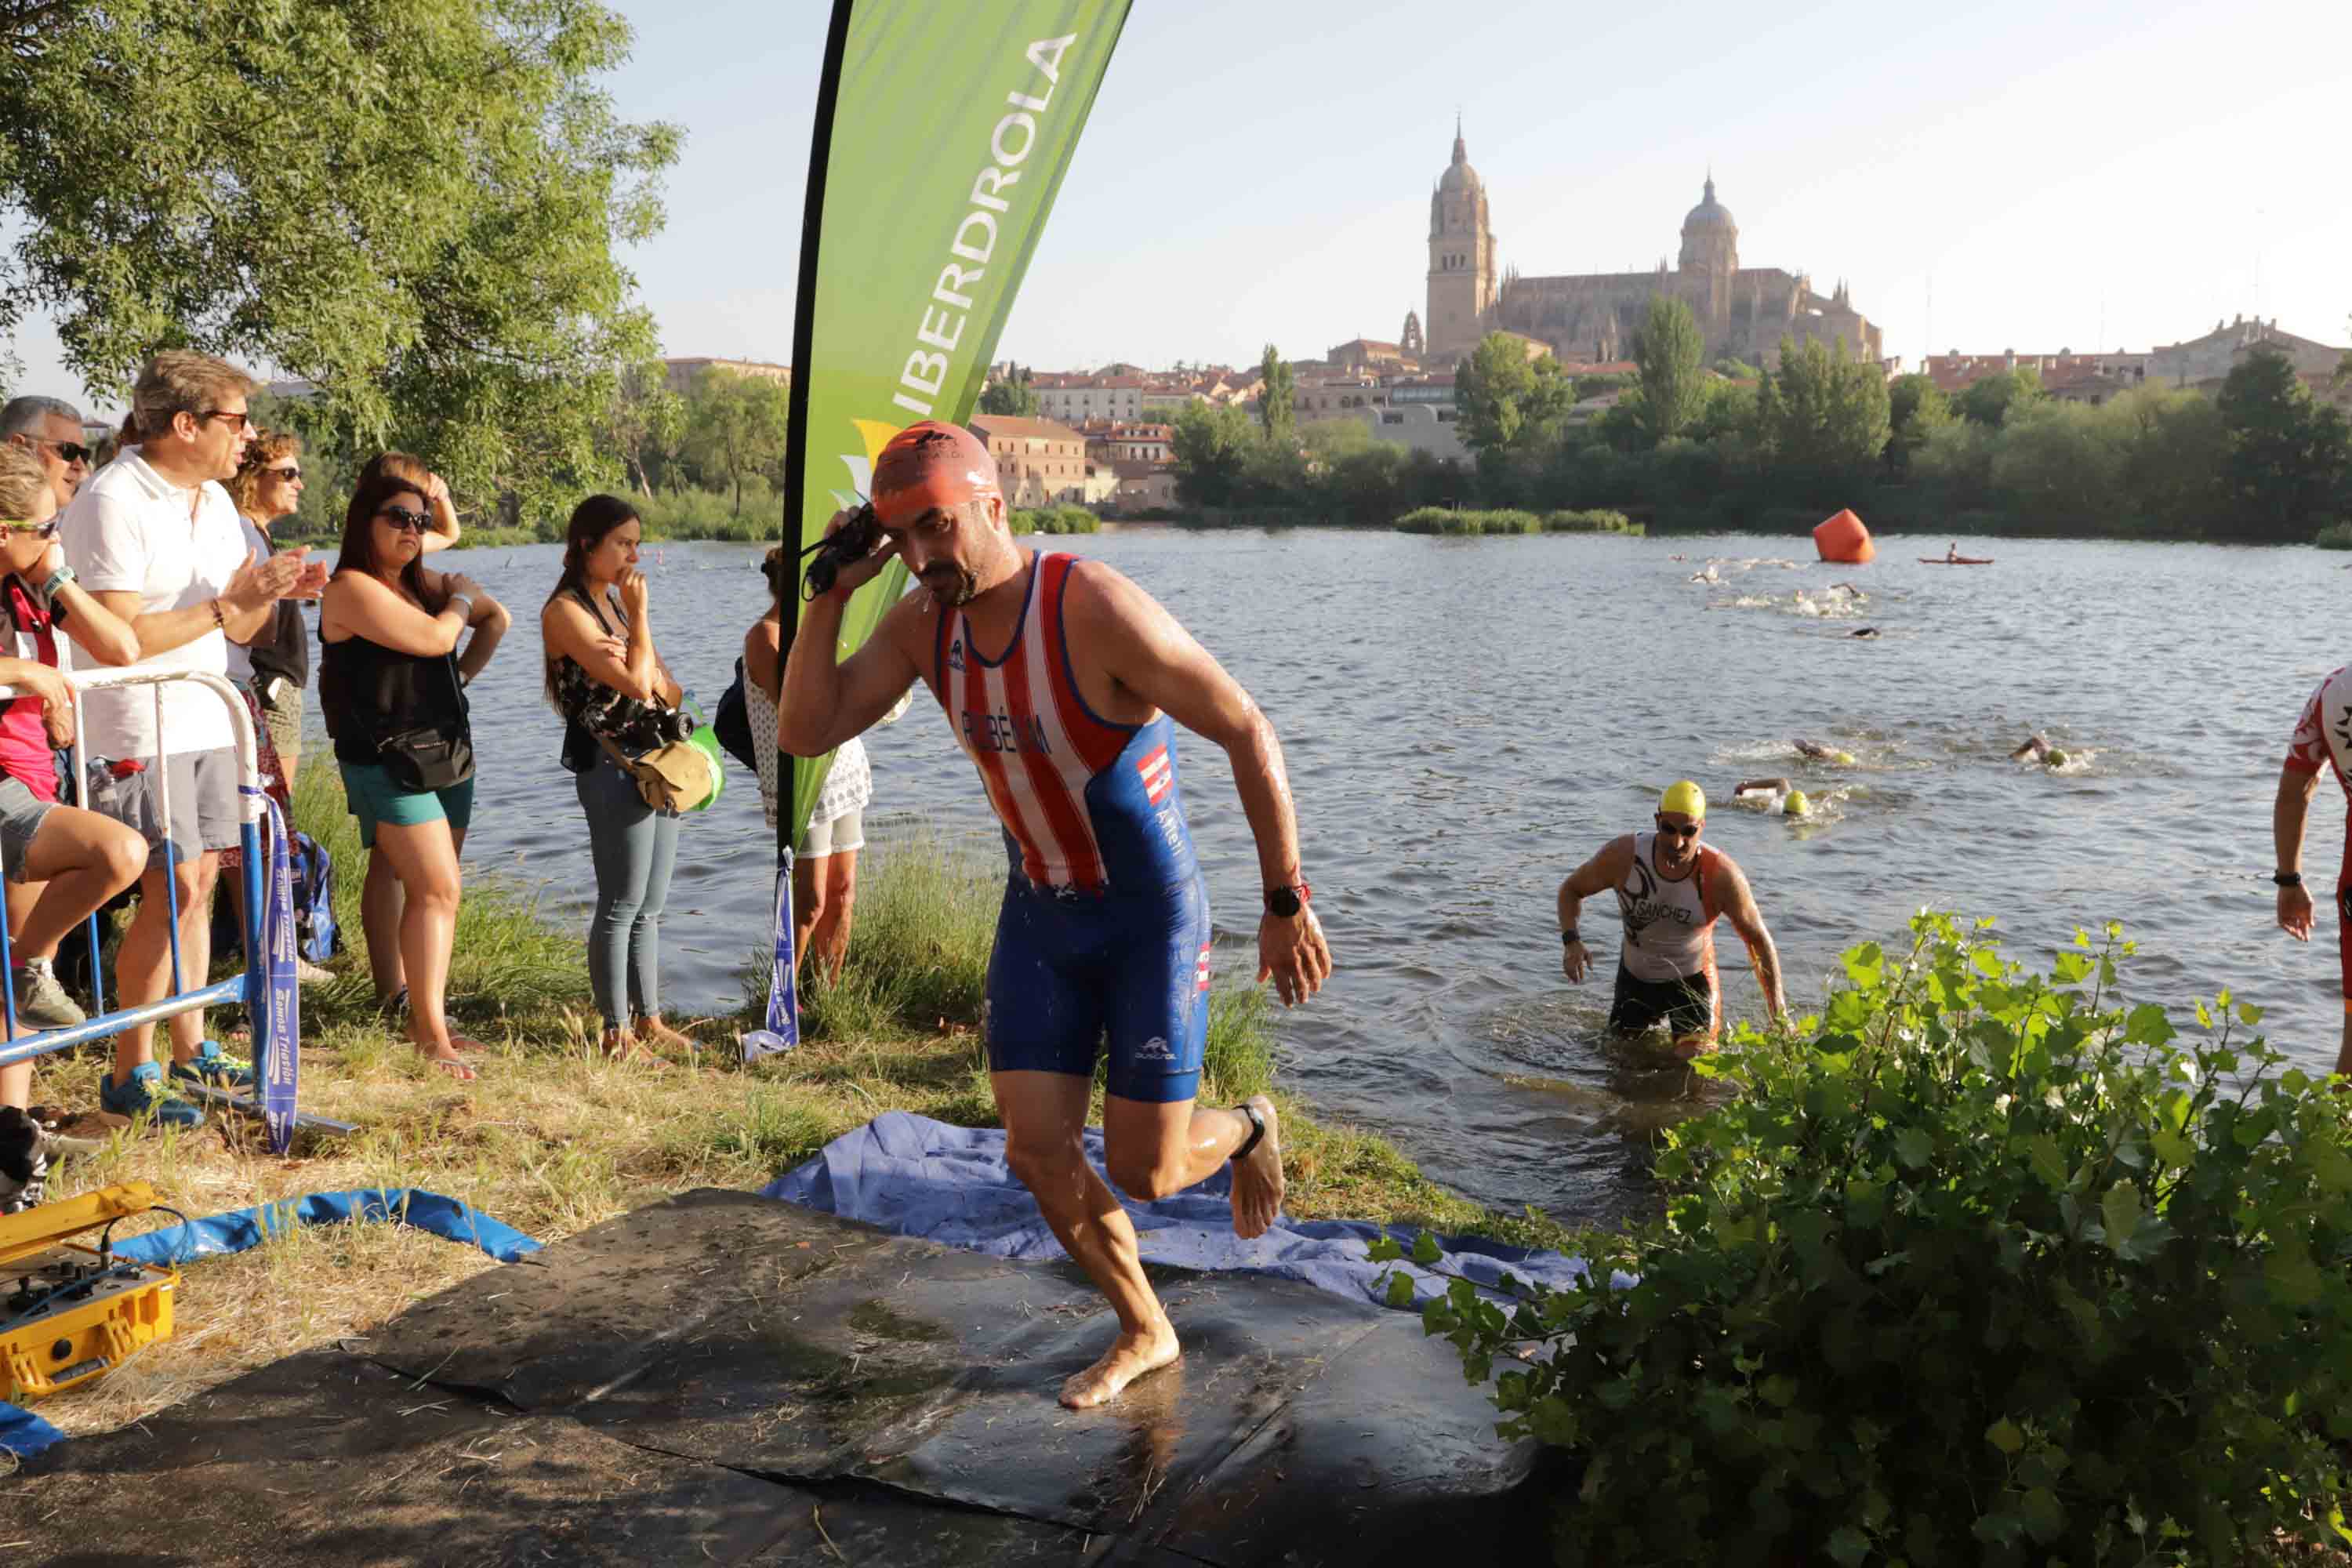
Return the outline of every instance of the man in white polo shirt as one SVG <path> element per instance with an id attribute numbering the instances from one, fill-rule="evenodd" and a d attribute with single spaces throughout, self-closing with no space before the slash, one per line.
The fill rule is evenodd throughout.
<path id="1" fill-rule="evenodd" d="M 318 595 L 327 573 L 295 549 L 264 559 L 248 549 L 236 507 L 220 481 L 233 476 L 251 437 L 247 409 L 252 380 L 226 363 L 185 351 L 164 351 L 149 362 L 132 392 L 137 442 L 82 488 L 60 531 L 68 566 L 89 595 L 131 626 L 140 647 L 133 668 L 226 672 L 226 642 L 254 637 L 279 598 Z M 167 875 L 175 879 L 183 986 L 201 985 L 209 970 L 209 912 L 220 850 L 237 843 L 240 805 L 232 721 L 219 695 L 187 682 L 85 694 L 84 727 L 90 806 L 142 832 L 152 849 L 137 910 L 116 960 L 117 993 L 125 1007 L 162 999 L 173 992 Z M 117 1037 L 115 1068 L 100 1088 L 103 1110 L 184 1126 L 201 1124 L 201 1112 L 172 1092 L 153 1060 L 152 1023 Z M 251 1085 L 251 1070 L 204 1038 L 201 1012 L 172 1018 L 173 1079 L 234 1088 Z M 169 767 L 170 823 L 162 821 L 161 768 Z M 175 855 L 171 873 L 162 850 L 167 833 Z"/>

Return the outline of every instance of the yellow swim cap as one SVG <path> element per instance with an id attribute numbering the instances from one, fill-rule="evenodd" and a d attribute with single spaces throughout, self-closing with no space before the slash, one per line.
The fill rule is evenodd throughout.
<path id="1" fill-rule="evenodd" d="M 1664 793 L 1658 809 L 1662 813 L 1680 813 L 1703 821 L 1706 814 L 1706 798 L 1702 788 L 1693 781 L 1682 780 L 1668 787 Z"/>

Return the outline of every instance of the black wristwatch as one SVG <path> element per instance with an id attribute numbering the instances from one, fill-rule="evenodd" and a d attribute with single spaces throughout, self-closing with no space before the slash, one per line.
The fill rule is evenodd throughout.
<path id="1" fill-rule="evenodd" d="M 1294 886 L 1283 886 L 1267 889 L 1265 896 L 1267 912 L 1283 919 L 1295 918 L 1311 899 L 1311 887 L 1303 879 Z"/>
<path id="2" fill-rule="evenodd" d="M 2301 886 L 2303 882 L 2303 877 L 2298 872 L 2274 871 L 2272 880 L 2280 888 Z"/>

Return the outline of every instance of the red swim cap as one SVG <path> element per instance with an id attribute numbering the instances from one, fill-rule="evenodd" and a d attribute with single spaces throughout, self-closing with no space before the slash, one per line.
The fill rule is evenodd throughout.
<path id="1" fill-rule="evenodd" d="M 896 527 L 934 509 L 952 510 L 971 500 L 1002 496 L 996 464 L 982 441 L 965 427 L 928 419 L 908 426 L 891 438 L 877 455 L 872 471 L 871 498 L 880 522 Z"/>

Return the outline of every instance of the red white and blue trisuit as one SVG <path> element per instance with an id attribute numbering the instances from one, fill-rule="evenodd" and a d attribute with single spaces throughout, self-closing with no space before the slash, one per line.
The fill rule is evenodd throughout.
<path id="1" fill-rule="evenodd" d="M 1011 868 L 988 977 L 984 1030 L 992 1070 L 1039 1070 L 1091 1077 L 1098 1047 L 1108 1037 L 1110 1095 L 1160 1104 L 1194 1098 L 1206 1039 L 1211 926 L 1206 892 L 1184 816 L 1171 721 L 1163 714 L 1139 727 L 1110 722 L 1091 711 L 1080 693 L 1067 648 L 1063 608 L 1076 557 L 1035 555 L 1020 617 L 1007 647 L 982 649 L 962 610 L 942 614 L 936 637 L 934 686 L 961 746 L 971 756 L 1003 828 Z"/>
<path id="2" fill-rule="evenodd" d="M 2310 774 L 2330 770 L 2352 800 L 2352 665 L 2332 671 L 2317 687 L 2301 711 L 2284 763 L 2288 769 Z M 2347 1011 L 2352 1013 L 2352 816 L 2347 816 L 2346 852 L 2335 889 L 2339 916 L 2339 959 Z"/>

